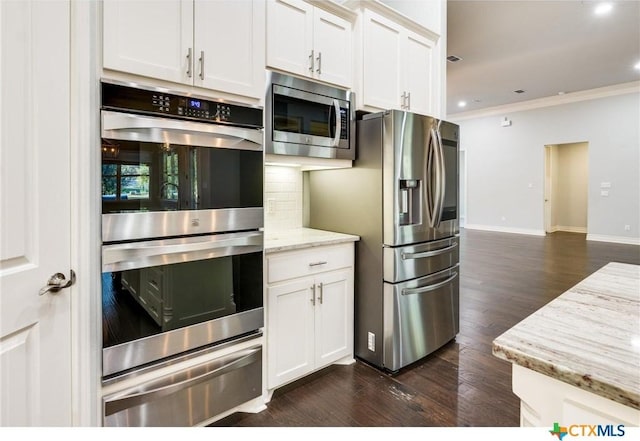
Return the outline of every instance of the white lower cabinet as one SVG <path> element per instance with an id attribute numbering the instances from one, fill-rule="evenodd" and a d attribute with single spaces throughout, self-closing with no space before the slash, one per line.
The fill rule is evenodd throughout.
<path id="1" fill-rule="evenodd" d="M 267 389 L 273 389 L 342 359 L 353 357 L 353 243 L 331 246 L 317 247 L 307 250 L 289 251 L 267 255 Z"/>

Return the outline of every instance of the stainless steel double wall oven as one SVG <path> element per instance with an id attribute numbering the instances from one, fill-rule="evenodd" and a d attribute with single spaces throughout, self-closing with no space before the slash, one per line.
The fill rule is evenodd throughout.
<path id="1" fill-rule="evenodd" d="M 261 108 L 173 93 L 164 90 L 114 82 L 103 81 L 101 85 L 102 215 L 103 381 L 210 346 L 259 333 L 263 319 L 263 112 Z"/>

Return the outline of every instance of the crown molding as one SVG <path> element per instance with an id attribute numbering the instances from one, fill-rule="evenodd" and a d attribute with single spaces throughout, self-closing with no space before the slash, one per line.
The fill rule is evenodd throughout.
<path id="1" fill-rule="evenodd" d="M 448 115 L 447 119 L 453 122 L 498 115 L 503 115 L 506 113 L 512 113 L 584 101 L 620 95 L 636 93 L 640 93 L 640 81 L 635 81 L 605 87 L 569 93 L 511 104 L 486 108 L 473 111 L 463 112 Z"/>

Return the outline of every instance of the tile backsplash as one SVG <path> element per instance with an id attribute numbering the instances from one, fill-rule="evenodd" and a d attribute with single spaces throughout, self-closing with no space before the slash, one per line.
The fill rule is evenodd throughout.
<path id="1" fill-rule="evenodd" d="M 301 228 L 303 223 L 303 198 L 302 194 L 303 186 L 303 177 L 300 167 L 295 167 L 268 165 L 265 168 L 265 180 L 264 185 L 265 195 L 264 200 L 265 222 L 265 230 L 273 231 L 297 228 Z"/>

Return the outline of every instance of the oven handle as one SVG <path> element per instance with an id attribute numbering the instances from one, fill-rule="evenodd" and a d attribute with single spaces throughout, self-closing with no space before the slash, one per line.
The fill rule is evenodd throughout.
<path id="1" fill-rule="evenodd" d="M 102 257 L 103 271 L 120 269 L 125 266 L 129 269 L 140 268 L 148 265 L 136 265 L 135 262 L 141 262 L 150 258 L 176 254 L 182 254 L 195 253 L 203 251 L 217 251 L 239 247 L 248 247 L 255 251 L 261 251 L 263 243 L 263 232 L 253 233 L 234 233 L 182 239 L 171 239 L 155 241 L 125 243 L 102 246 Z M 236 251 L 225 255 L 232 255 L 245 253 Z M 189 259 L 180 259 L 180 261 L 189 261 Z M 125 265 L 132 262 L 134 265 Z"/>
<path id="2" fill-rule="evenodd" d="M 105 417 L 135 406 L 170 395 L 174 393 L 197 385 L 223 375 L 233 370 L 255 363 L 261 359 L 260 353 L 262 348 L 258 347 L 241 351 L 240 355 L 231 361 L 226 363 L 219 367 L 215 367 L 220 364 L 220 360 L 215 360 L 210 362 L 203 366 L 197 366 L 191 370 L 203 370 L 206 372 L 198 376 L 180 381 L 174 382 L 174 375 L 167 375 L 164 381 L 155 381 L 151 384 L 154 386 L 160 383 L 157 387 L 147 391 L 140 389 L 144 389 L 144 385 L 127 389 L 120 393 L 114 398 L 105 400 Z M 188 371 L 177 374 L 187 378 L 192 372 Z"/>
<path id="3" fill-rule="evenodd" d="M 211 124 L 130 114 L 103 110 L 102 115 L 102 139 L 117 139 L 134 141 L 182 143 L 186 145 L 193 145 L 188 139 L 171 142 L 170 135 L 176 135 L 182 137 L 187 137 L 191 135 L 202 135 L 197 144 L 206 147 L 214 147 L 244 149 L 249 150 L 262 150 L 263 136 L 262 130 L 216 124 Z"/>

